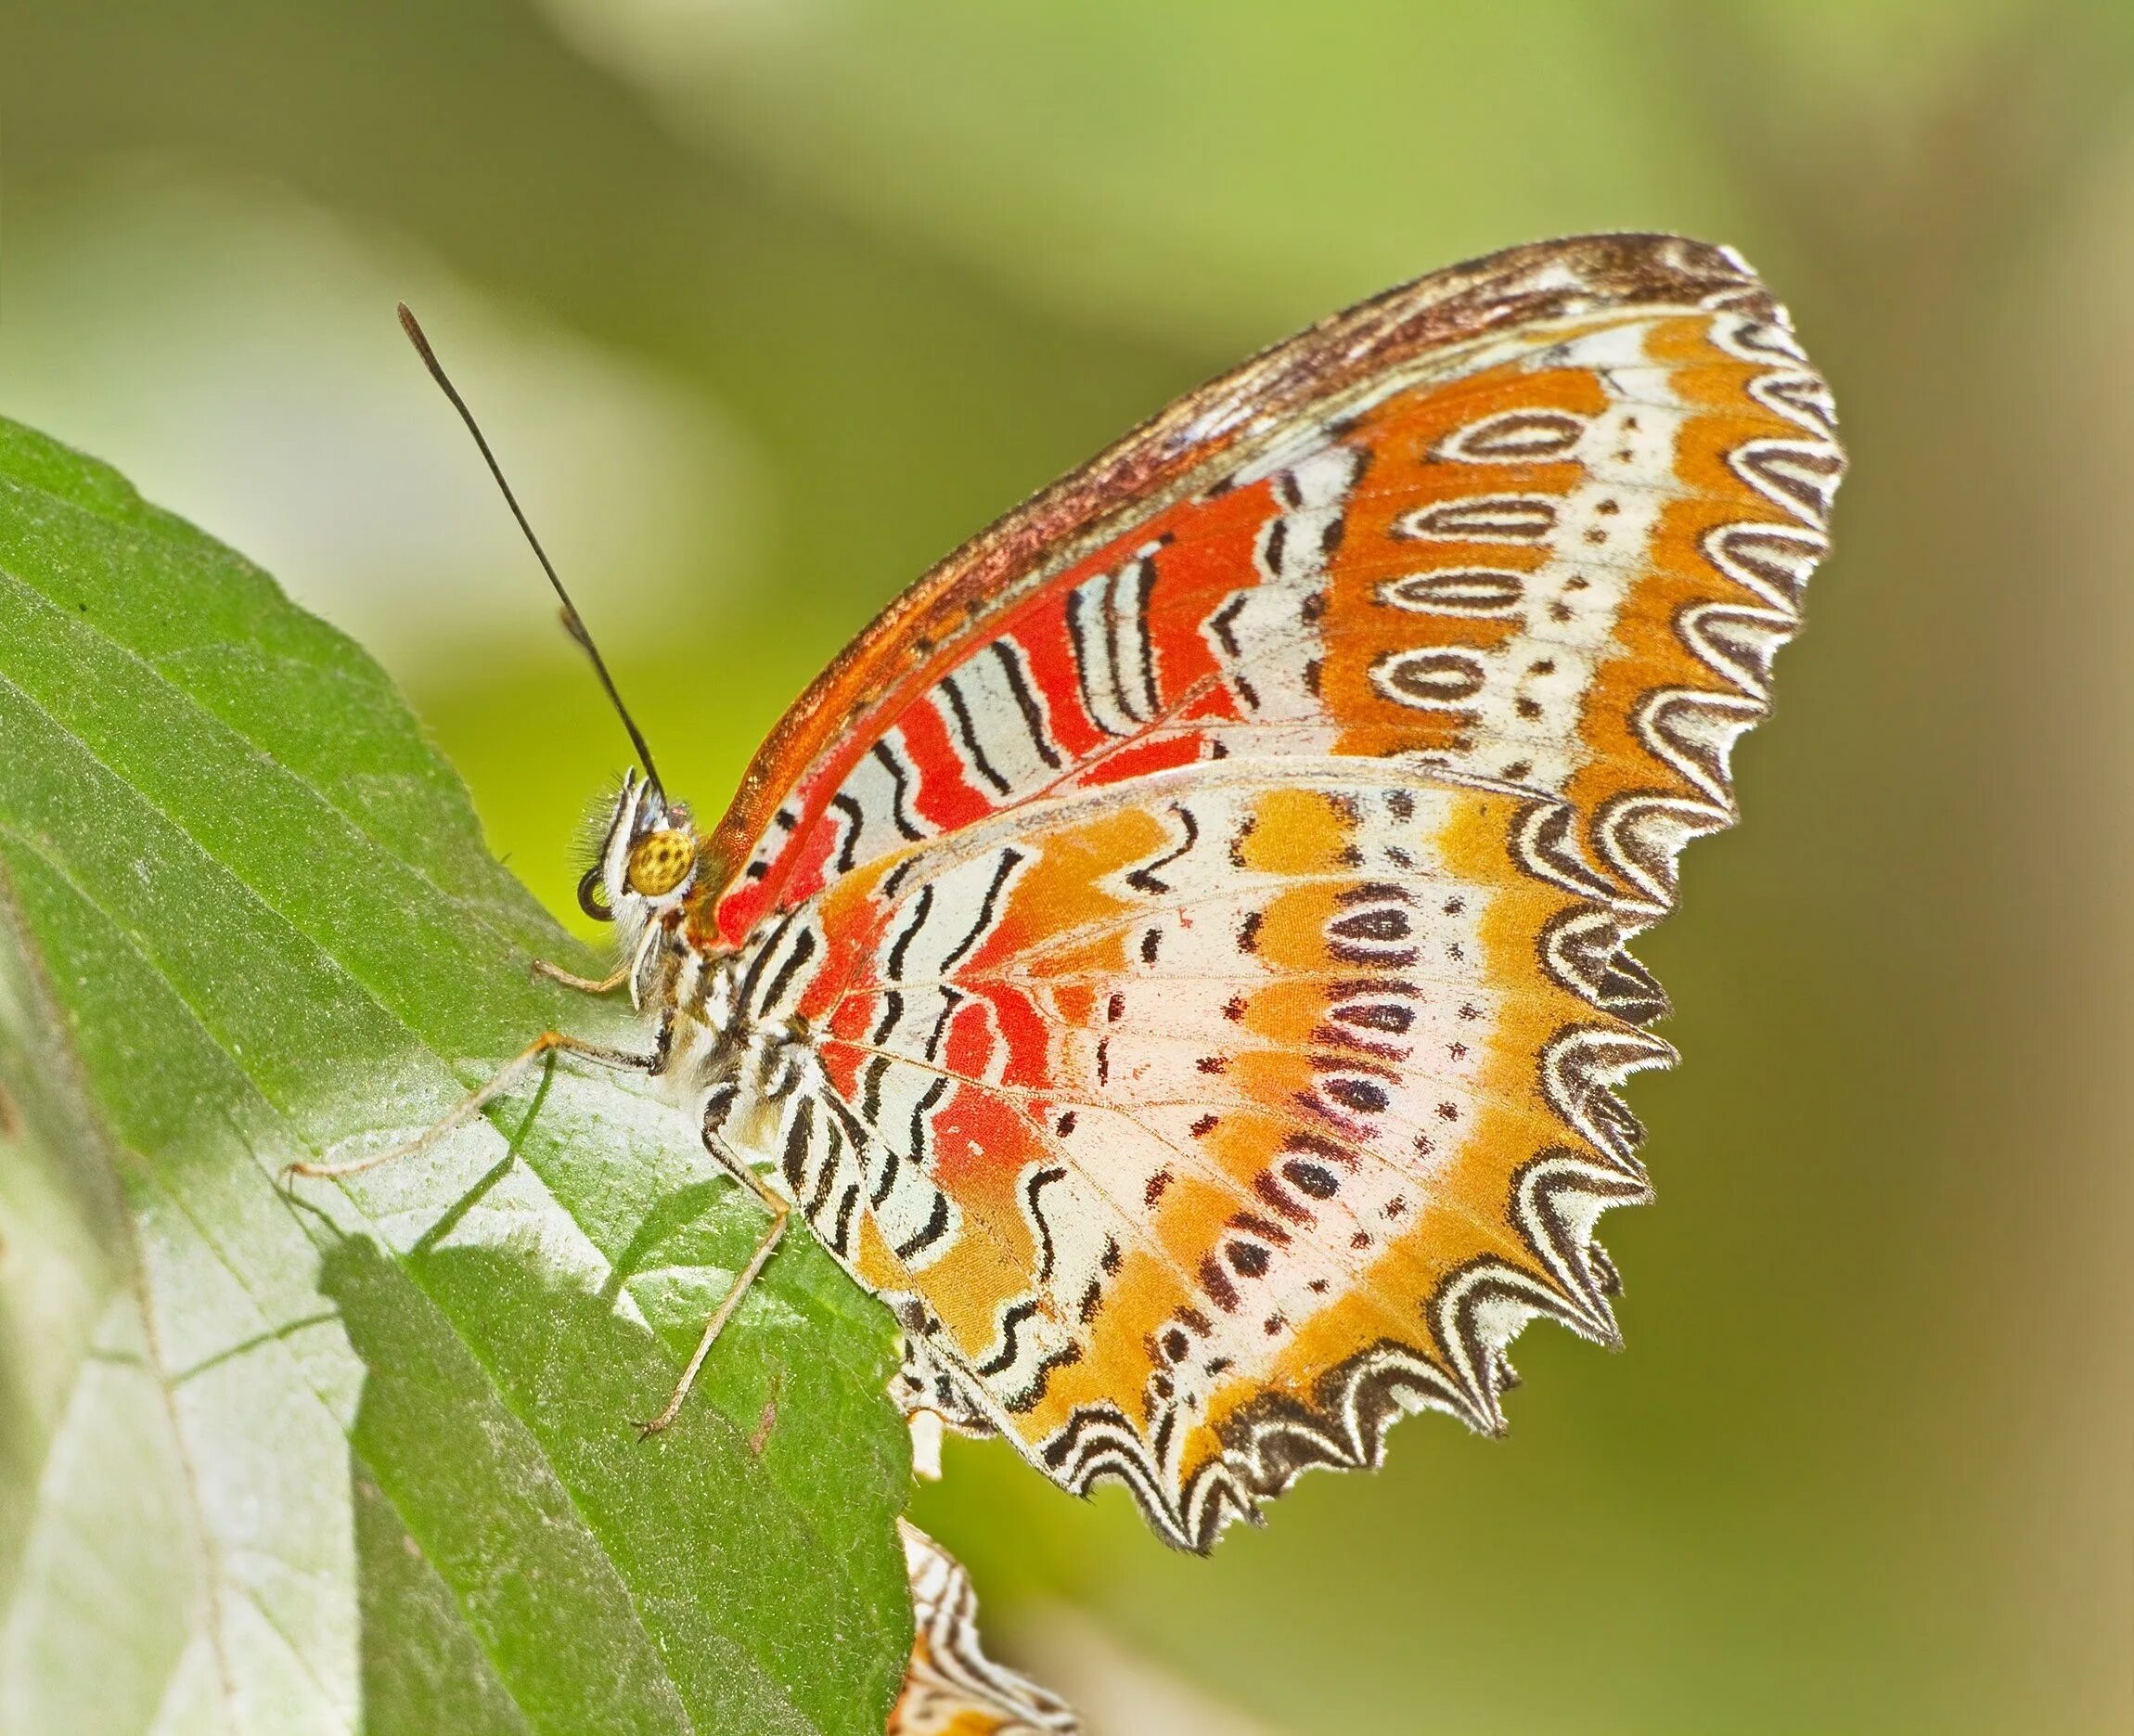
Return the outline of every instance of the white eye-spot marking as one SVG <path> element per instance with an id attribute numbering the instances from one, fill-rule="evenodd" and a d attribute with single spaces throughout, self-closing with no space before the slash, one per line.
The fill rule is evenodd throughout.
<path id="1" fill-rule="evenodd" d="M 1432 453 L 1435 457 L 1473 462 L 1536 462 L 1564 457 L 1574 452 L 1588 425 L 1583 418 L 1557 410 L 1527 409 L 1510 411 L 1485 418 L 1447 435 Z"/>
<path id="2" fill-rule="evenodd" d="M 1487 677 L 1480 658 L 1468 651 L 1449 649 L 1431 649 L 1395 652 L 1380 657 L 1369 673 L 1374 686 L 1382 696 L 1410 708 L 1441 709 L 1458 706 L 1480 695 Z"/>
<path id="3" fill-rule="evenodd" d="M 1479 496 L 1446 502 L 1408 512 L 1395 522 L 1394 535 L 1411 540 L 1469 541 L 1531 543 L 1543 541 L 1554 532 L 1558 518 L 1557 503 L 1548 497 L 1507 495 Z"/>
<path id="4" fill-rule="evenodd" d="M 1514 612 L 1524 599 L 1525 574 L 1507 570 L 1474 567 L 1416 573 L 1384 583 L 1377 592 L 1379 601 L 1408 611 L 1499 616 Z"/>

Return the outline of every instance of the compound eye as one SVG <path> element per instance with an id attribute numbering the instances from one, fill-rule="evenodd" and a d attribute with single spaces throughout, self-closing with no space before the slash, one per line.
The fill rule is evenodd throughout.
<path id="1" fill-rule="evenodd" d="M 624 878 L 629 890 L 644 897 L 658 897 L 673 891 L 688 875 L 694 861 L 695 846 L 689 832 L 664 828 L 649 833 L 632 847 Z"/>

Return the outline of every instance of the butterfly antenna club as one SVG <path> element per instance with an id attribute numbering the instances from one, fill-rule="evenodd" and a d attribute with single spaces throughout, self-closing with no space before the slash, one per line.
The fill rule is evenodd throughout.
<path id="1" fill-rule="evenodd" d="M 413 311 L 403 302 L 396 308 L 402 328 L 435 381 L 465 423 L 512 514 L 559 600 L 563 628 L 587 656 L 601 685 L 628 734 L 650 785 L 663 791 L 648 742 L 622 698 L 607 664 L 516 497 L 473 414 L 444 369 Z"/>

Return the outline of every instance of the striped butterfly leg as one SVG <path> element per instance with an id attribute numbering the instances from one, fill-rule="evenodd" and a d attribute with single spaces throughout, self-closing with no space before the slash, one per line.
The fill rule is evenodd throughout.
<path id="1" fill-rule="evenodd" d="M 698 1343 L 666 1406 L 654 1419 L 635 1424 L 642 1440 L 662 1432 L 675 1421 L 687 1398 L 702 1366 L 724 1328 L 780 1245 L 792 1211 L 791 1203 L 776 1194 L 746 1163 L 727 1161 L 728 1172 L 756 1197 L 770 1215 L 770 1224 L 723 1300 L 708 1318 Z"/>
<path id="2" fill-rule="evenodd" d="M 298 1162 L 284 1166 L 283 1178 L 297 1176 L 336 1179 L 358 1174 L 399 1159 L 418 1154 L 473 1118 L 556 1052 L 572 1054 L 618 1071 L 652 1073 L 659 1066 L 658 1056 L 638 1055 L 596 1044 L 551 1030 L 543 1033 L 481 1087 L 411 1142 L 341 1164 Z"/>

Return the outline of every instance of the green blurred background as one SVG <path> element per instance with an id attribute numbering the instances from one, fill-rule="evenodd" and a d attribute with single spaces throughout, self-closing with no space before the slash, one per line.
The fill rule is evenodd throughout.
<path id="1" fill-rule="evenodd" d="M 497 850 L 565 914 L 579 816 L 626 757 L 497 502 L 392 325 L 393 297 L 412 300 L 475 400 L 679 788 L 713 809 L 780 707 L 878 604 L 954 543 L 1197 379 L 1321 313 L 1436 264 L 1549 232 L 1660 226 L 1736 242 L 1785 296 L 1836 389 L 1855 464 L 1805 640 L 1784 659 L 1779 719 L 1740 755 L 1746 825 L 1690 853 L 1684 909 L 1642 949 L 1675 994 L 1682 1069 L 1637 1087 L 1660 1203 L 1610 1221 L 1629 1350 L 1613 1358 L 1543 1328 L 1523 1343 L 1511 1438 L 1482 1443 L 1441 1419 L 1405 1423 L 1382 1476 L 1313 1478 L 1207 1562 L 1168 1555 L 1115 1496 L 1075 1504 L 996 1449 L 958 1447 L 919 1513 L 971 1562 L 1006 1647 L 1083 1701 L 1100 1736 L 1519 1730 L 2115 1731 L 2134 1728 L 2134 1392 L 2129 1383 L 2129 799 L 2134 791 L 2134 6 L 1904 0 L 1666 5 L 796 0 L 204 0 L 151 6 L 0 0 L 0 407 L 119 463 L 150 494 L 241 547 L 387 661 L 469 778 Z"/>

